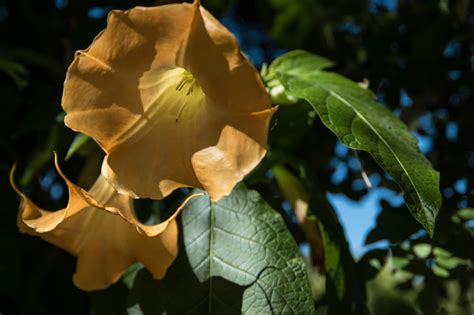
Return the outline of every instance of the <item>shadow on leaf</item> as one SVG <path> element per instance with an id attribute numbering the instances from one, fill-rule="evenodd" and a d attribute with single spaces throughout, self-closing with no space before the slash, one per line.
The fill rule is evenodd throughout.
<path id="1" fill-rule="evenodd" d="M 176 260 L 169 269 L 165 278 L 159 281 L 153 279 L 151 274 L 147 270 L 143 268 L 137 271 L 132 287 L 129 294 L 127 312 L 129 314 L 141 314 L 146 315 L 167 313 L 165 314 L 240 314 L 242 306 L 243 293 L 246 288 L 237 285 L 220 277 L 214 277 L 203 283 L 199 282 L 192 270 L 185 251 L 181 250 Z M 183 249 L 182 229 L 180 229 L 180 248 Z"/>

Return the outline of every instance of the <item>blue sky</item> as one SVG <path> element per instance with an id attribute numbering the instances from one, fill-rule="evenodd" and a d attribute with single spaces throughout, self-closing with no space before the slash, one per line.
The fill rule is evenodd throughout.
<path id="1" fill-rule="evenodd" d="M 376 187 L 370 189 L 368 193 L 359 201 L 352 200 L 342 193 L 336 194 L 327 193 L 327 197 L 337 212 L 340 221 L 344 228 L 345 233 L 350 245 L 351 251 L 356 258 L 362 256 L 367 249 L 364 243 L 367 234 L 375 225 L 376 219 L 381 210 L 380 202 L 383 199 L 387 200 L 392 206 L 400 206 L 403 202 L 402 195 L 386 188 Z M 381 243 L 380 246 L 386 246 L 388 243 Z"/>

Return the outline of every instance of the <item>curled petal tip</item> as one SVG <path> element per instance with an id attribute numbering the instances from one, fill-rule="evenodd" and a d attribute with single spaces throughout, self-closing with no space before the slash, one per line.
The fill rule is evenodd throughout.
<path id="1" fill-rule="evenodd" d="M 16 166 L 17 168 L 16 161 L 12 166 L 10 172 L 10 181 L 12 181 L 14 177 L 14 173 L 16 172 Z"/>
<path id="2" fill-rule="evenodd" d="M 71 182 L 69 180 L 62 171 L 62 170 L 59 165 L 59 159 L 58 155 L 56 151 L 53 151 L 54 159 L 54 163 L 57 171 L 60 176 L 64 179 L 66 183 L 67 183 Z"/>
<path id="3" fill-rule="evenodd" d="M 193 5 L 197 7 L 200 7 L 201 5 L 201 1 L 199 0 L 194 0 L 194 1 Z"/>
<path id="4" fill-rule="evenodd" d="M 191 199 L 198 197 L 204 196 L 204 193 L 196 193 L 187 197 L 175 212 L 166 220 L 156 225 L 152 226 L 148 226 L 144 225 L 137 221 L 134 217 L 128 216 L 124 216 L 123 213 L 120 213 L 125 220 L 136 227 L 140 234 L 143 234 L 149 237 L 154 237 L 164 232 L 167 228 L 170 223 L 175 220 L 179 213 L 181 212 Z"/>
<path id="5" fill-rule="evenodd" d="M 20 190 L 16 184 L 15 180 L 14 176 L 15 178 L 16 166 L 17 168 L 16 162 L 15 162 L 12 167 L 10 171 L 9 180 L 12 187 L 15 191 L 16 192 L 20 195 L 22 194 Z"/>

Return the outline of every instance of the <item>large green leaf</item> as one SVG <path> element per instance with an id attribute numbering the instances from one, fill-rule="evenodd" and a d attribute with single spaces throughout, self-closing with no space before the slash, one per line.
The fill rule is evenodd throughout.
<path id="1" fill-rule="evenodd" d="M 269 73 L 274 73 L 276 77 L 283 85 L 288 95 L 303 99 L 312 105 L 324 124 L 345 144 L 351 148 L 365 151 L 371 154 L 381 167 L 392 176 L 403 190 L 405 200 L 412 214 L 427 230 L 432 235 L 434 230 L 435 220 L 441 205 L 441 195 L 439 191 L 439 173 L 433 169 L 430 163 L 419 150 L 416 139 L 411 134 L 406 125 L 402 122 L 388 109 L 375 101 L 375 97 L 372 92 L 337 74 L 320 70 L 330 63 L 322 63 L 318 57 L 305 52 L 290 53 L 279 58 L 270 67 Z M 306 68 L 300 65 L 307 63 Z M 290 66 L 299 64 L 300 66 Z"/>
<path id="2" fill-rule="evenodd" d="M 184 209 L 182 218 L 185 249 L 194 273 L 201 283 L 209 282 L 210 294 L 214 294 L 214 280 L 219 277 L 246 288 L 243 294 L 241 313 L 254 314 L 314 314 L 314 307 L 305 264 L 292 237 L 280 215 L 268 206 L 256 191 L 249 191 L 242 184 L 230 195 L 213 204 L 207 197 L 193 199 Z"/>
<path id="3" fill-rule="evenodd" d="M 239 186 L 232 195 L 211 206 L 210 200 L 206 197 L 194 199 L 183 211 L 183 222 L 180 228 L 179 245 L 180 249 L 178 257 L 162 280 L 154 280 L 149 272 L 141 266 L 131 268 L 125 277 L 127 285 L 131 287 L 128 302 L 127 312 L 131 315 L 165 314 L 281 314 L 314 314 L 314 308 L 304 263 L 293 240 L 280 216 L 264 202 L 256 192 L 247 190 L 244 186 Z"/>

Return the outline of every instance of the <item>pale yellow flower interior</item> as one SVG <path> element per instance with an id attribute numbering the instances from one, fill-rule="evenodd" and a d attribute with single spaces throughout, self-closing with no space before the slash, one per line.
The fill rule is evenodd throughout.
<path id="1" fill-rule="evenodd" d="M 134 124 L 121 135 L 120 142 L 131 139 L 138 134 L 149 130 L 152 125 L 160 120 L 166 120 L 177 123 L 184 108 L 187 107 L 197 108 L 202 104 L 204 97 L 202 90 L 197 82 L 191 73 L 180 67 L 170 69 L 165 69 L 153 70 L 145 72 L 139 80 L 138 88 L 140 92 L 141 101 L 143 105 L 144 113 Z"/>
<path id="2" fill-rule="evenodd" d="M 205 96 L 198 82 L 190 72 L 182 68 L 178 67 L 177 68 L 165 70 L 158 70 L 145 72 L 143 76 L 139 79 L 139 87 L 142 97 L 142 101 L 147 112 L 149 111 L 149 118 L 152 119 L 155 114 L 157 114 L 161 107 L 168 107 L 168 109 L 161 114 L 165 114 L 172 120 L 179 123 L 179 117 L 185 106 L 195 108 L 201 106 Z"/>

